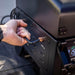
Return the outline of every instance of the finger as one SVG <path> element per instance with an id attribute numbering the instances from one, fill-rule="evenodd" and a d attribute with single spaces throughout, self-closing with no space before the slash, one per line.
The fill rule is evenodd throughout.
<path id="1" fill-rule="evenodd" d="M 21 38 L 21 39 L 18 43 L 17 45 L 22 46 L 27 43 L 27 42 L 28 41 L 23 38 Z"/>
<path id="2" fill-rule="evenodd" d="M 29 39 L 30 41 L 30 36 L 32 35 L 28 32 L 29 31 L 24 28 L 24 27 L 20 27 L 19 30 L 20 30 L 17 34 L 21 36 L 21 37 L 25 37 Z"/>
<path id="3" fill-rule="evenodd" d="M 27 42 L 28 41 L 23 38 L 20 39 L 22 40 L 20 46 L 21 46 L 27 43 Z"/>
<path id="4" fill-rule="evenodd" d="M 20 35 L 21 37 L 25 37 L 30 40 L 30 34 L 28 35 L 29 34 L 26 35 L 25 33 L 21 33 Z"/>
<path id="5" fill-rule="evenodd" d="M 25 30 L 25 28 L 23 27 L 19 27 L 18 30 L 20 31 L 21 30 Z"/>
<path id="6" fill-rule="evenodd" d="M 28 38 L 30 41 L 30 37 L 32 35 L 28 32 L 29 33 L 25 32 L 23 32 L 21 31 L 17 33 L 19 36 Z"/>
<path id="7" fill-rule="evenodd" d="M 27 41 L 23 38 L 19 36 L 18 37 L 15 33 L 15 39 L 18 39 L 16 41 L 16 45 L 21 46 L 27 43 Z"/>
<path id="8" fill-rule="evenodd" d="M 27 23 L 26 23 L 22 20 L 15 20 L 18 22 L 18 26 L 27 27 Z"/>
<path id="9" fill-rule="evenodd" d="M 19 28 L 21 27 L 17 27 L 17 31 L 16 29 L 17 33 L 21 30 Z"/>
<path id="10" fill-rule="evenodd" d="M 25 30 L 25 28 L 23 27 L 18 27 L 17 29 L 17 33 L 21 31 L 21 30 Z"/>

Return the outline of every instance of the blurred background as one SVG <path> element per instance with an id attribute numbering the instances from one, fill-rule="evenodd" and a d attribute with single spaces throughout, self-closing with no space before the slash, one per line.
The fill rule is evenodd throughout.
<path id="1" fill-rule="evenodd" d="M 6 15 L 9 15 L 12 9 L 16 7 L 16 0 L 0 0 L 0 21 L 2 17 Z"/>

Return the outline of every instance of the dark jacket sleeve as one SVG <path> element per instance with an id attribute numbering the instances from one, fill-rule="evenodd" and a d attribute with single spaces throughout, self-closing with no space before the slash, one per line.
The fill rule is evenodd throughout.
<path id="1" fill-rule="evenodd" d="M 0 42 L 3 38 L 3 32 L 1 28 L 0 29 Z"/>

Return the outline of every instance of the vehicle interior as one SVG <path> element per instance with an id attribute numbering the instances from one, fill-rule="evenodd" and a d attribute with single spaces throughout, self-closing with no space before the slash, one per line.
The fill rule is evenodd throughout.
<path id="1" fill-rule="evenodd" d="M 0 75 L 75 75 L 75 0 L 16 0 L 16 8 L 14 8 L 8 16 L 4 16 L 1 21 L 1 24 L 4 24 L 4 19 L 8 17 L 10 17 L 10 19 L 21 19 L 29 25 L 25 28 L 31 33 L 31 40 L 28 40 L 27 38 L 28 43 L 23 46 L 13 46 L 3 42 L 0 43 Z M 39 39 L 40 38 L 44 41 L 40 41 Z"/>

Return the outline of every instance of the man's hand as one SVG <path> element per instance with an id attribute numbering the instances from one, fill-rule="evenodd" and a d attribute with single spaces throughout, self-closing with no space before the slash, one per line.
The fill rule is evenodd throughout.
<path id="1" fill-rule="evenodd" d="M 29 39 L 30 39 L 30 35 L 32 35 L 25 29 L 23 28 L 28 26 L 27 25 L 26 23 L 25 23 L 21 20 L 11 20 L 4 25 L 0 26 L 2 28 L 3 32 L 3 34 L 4 38 L 1 40 L 9 44 L 17 46 L 21 46 L 27 43 L 27 41 L 23 38 L 25 37 Z"/>

